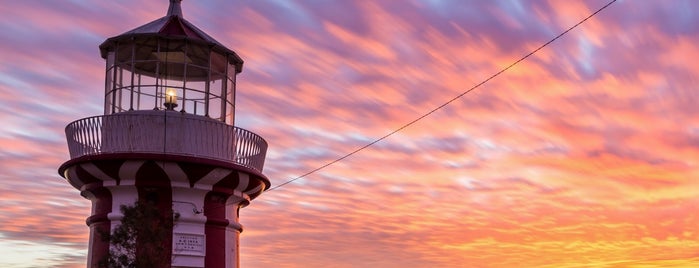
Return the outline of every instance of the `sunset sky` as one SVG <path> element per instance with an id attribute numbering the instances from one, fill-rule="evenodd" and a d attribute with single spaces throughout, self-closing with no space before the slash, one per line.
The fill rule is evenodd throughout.
<path id="1" fill-rule="evenodd" d="M 265 193 L 241 211 L 241 267 L 699 267 L 699 0 L 620 0 L 526 60 L 431 115 L 367 149 L 297 181 Z M 275 186 L 328 163 L 387 134 L 461 94 L 585 18 L 610 0 L 570 1 L 483 0 L 399 0 L 365 1 L 331 0 L 183 0 L 183 16 L 245 59 L 244 71 L 238 76 L 236 125 L 262 135 L 270 144 L 264 172 Z M 7 0 L 0 7 L 0 267 L 85 267 L 90 203 L 56 173 L 57 167 L 69 159 L 63 128 L 73 120 L 102 114 L 105 64 L 97 48 L 104 40 L 166 15 L 168 1 Z"/>

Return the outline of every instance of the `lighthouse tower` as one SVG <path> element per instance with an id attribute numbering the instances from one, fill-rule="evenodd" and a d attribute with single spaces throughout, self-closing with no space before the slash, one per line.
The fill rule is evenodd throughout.
<path id="1" fill-rule="evenodd" d="M 267 146 L 266 141 L 254 133 L 234 126 L 236 86 L 236 75 L 242 71 L 243 61 L 238 55 L 184 19 L 180 0 L 170 0 L 166 16 L 104 41 L 100 46 L 101 57 L 106 60 L 104 102 L 104 114 L 85 118 L 70 123 L 65 129 L 71 159 L 60 166 L 59 173 L 86 198 L 92 201 L 92 211 L 86 222 L 90 229 L 88 267 L 94 267 L 109 254 L 111 243 L 101 235 L 115 230 L 125 219 L 119 207 L 146 200 L 159 209 L 178 215 L 173 224 L 161 227 L 170 235 L 164 244 L 172 267 L 239 267 L 238 238 L 243 229 L 238 220 L 238 211 L 271 185 L 262 172 Z M 143 251 L 137 242 L 136 252 Z"/>

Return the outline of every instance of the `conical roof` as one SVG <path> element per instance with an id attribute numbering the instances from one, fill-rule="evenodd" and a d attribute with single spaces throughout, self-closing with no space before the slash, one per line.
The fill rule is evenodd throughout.
<path id="1" fill-rule="evenodd" d="M 141 26 L 126 32 L 120 35 L 109 38 L 100 45 L 101 56 L 106 59 L 107 53 L 114 44 L 120 41 L 131 40 L 140 37 L 151 37 L 155 36 L 170 39 L 184 39 L 195 42 L 204 43 L 216 50 L 227 55 L 229 61 L 235 65 L 238 73 L 242 71 L 243 60 L 237 54 L 220 43 L 190 22 L 183 18 L 181 6 L 181 0 L 170 0 L 170 4 L 166 16 L 160 18 Z"/>

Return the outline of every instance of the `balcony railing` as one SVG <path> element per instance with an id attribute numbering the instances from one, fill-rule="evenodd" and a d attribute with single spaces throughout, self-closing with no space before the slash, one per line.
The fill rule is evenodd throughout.
<path id="1" fill-rule="evenodd" d="M 191 115 L 170 111 L 133 111 L 101 116 L 89 117 L 72 122 L 65 128 L 71 159 L 89 155 L 95 155 L 115 153 L 157 153 L 195 157 L 232 162 L 262 172 L 267 148 L 267 144 L 265 140 L 252 132 L 201 116 Z"/>

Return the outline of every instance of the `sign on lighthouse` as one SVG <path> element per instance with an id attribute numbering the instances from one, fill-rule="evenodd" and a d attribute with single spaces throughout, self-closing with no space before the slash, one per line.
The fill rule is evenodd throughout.
<path id="1" fill-rule="evenodd" d="M 140 202 L 146 202 L 161 210 L 177 214 L 175 223 L 153 228 L 166 228 L 167 238 L 163 245 L 170 261 L 166 267 L 238 267 L 238 238 L 243 229 L 238 220 L 238 211 L 270 187 L 270 182 L 262 173 L 267 147 L 266 141 L 254 133 L 235 126 L 236 75 L 242 71 L 243 61 L 238 55 L 195 26 L 184 18 L 180 0 L 170 0 L 166 16 L 106 40 L 99 46 L 102 58 L 106 61 L 104 97 L 104 114 L 80 119 L 66 125 L 66 136 L 71 159 L 59 167 L 59 173 L 86 198 L 92 201 L 92 211 L 86 222 L 90 229 L 87 267 L 95 267 L 108 256 L 113 248 L 108 239 L 103 239 L 100 234 L 111 233 L 126 220 L 120 208 Z M 135 255 L 147 253 L 147 249 L 136 243 Z"/>

